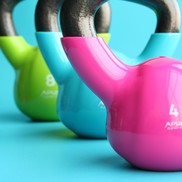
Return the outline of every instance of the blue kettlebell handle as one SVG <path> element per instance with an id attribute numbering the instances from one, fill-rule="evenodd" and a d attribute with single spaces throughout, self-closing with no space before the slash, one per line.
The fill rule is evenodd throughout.
<path id="1" fill-rule="evenodd" d="M 37 41 L 42 54 L 50 70 L 58 84 L 63 83 L 66 79 L 72 72 L 73 69 L 65 53 L 61 43 L 60 40 L 62 36 L 62 34 L 59 25 L 58 18 L 58 14 L 62 6 L 63 1 L 57 0 L 39 0 L 36 7 L 35 17 L 36 31 L 37 29 L 36 35 Z M 100 8 L 97 13 L 94 20 L 96 31 L 100 33 L 106 33 L 109 31 L 110 21 L 110 16 L 111 12 L 109 4 L 107 3 Z"/>

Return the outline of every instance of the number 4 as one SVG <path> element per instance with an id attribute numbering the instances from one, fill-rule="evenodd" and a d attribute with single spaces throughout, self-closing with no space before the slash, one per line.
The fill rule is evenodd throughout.
<path id="1" fill-rule="evenodd" d="M 173 103 L 170 108 L 169 116 L 170 115 L 175 115 L 173 116 L 178 117 L 179 113 L 177 109 L 177 107 L 176 109 Z"/>

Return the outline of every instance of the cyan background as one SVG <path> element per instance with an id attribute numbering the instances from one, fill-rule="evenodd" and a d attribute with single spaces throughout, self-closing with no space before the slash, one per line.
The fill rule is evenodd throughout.
<path id="1" fill-rule="evenodd" d="M 75 139 L 73 134 L 64 129 L 61 123 L 36 123 L 32 122 L 17 109 L 14 102 L 13 93 L 13 87 L 15 74 L 13 69 L 0 51 L 0 181 L 5 182 L 33 182 L 49 181 L 53 182 L 62 181 L 60 182 L 83 181 L 122 181 L 126 182 L 135 181 L 141 182 L 168 181 L 181 181 L 182 177 L 182 172 L 166 173 L 162 173 L 150 172 L 134 169 L 125 161 L 116 154 L 109 145 L 107 141 L 99 141 Z M 112 23 L 110 31 L 112 35 L 110 43 L 111 48 L 117 49 L 129 55 L 134 56 L 141 52 L 149 38 L 151 34 L 155 30 L 156 20 L 155 14 L 150 10 L 142 6 L 118 0 L 111 0 L 112 12 Z M 30 44 L 36 45 L 34 33 L 34 20 L 33 16 L 37 0 L 26 0 L 18 5 L 14 12 L 14 18 L 17 29 L 20 35 L 23 35 Z M 174 57 L 182 60 L 182 41 L 181 41 L 175 54 Z M 178 0 L 181 10 L 182 8 L 182 0 Z"/>

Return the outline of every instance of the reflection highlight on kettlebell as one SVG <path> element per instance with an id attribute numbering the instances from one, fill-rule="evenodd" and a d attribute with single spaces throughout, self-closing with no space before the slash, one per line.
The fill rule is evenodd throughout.
<path id="1" fill-rule="evenodd" d="M 22 112 L 33 120 L 45 121 L 55 121 L 59 120 L 56 110 L 56 103 L 58 92 L 58 87 L 45 62 L 42 56 L 38 47 L 31 46 L 25 41 L 23 37 L 18 35 L 14 26 L 13 21 L 12 15 L 14 8 L 21 0 L 1 0 L 0 3 L 0 46 L 4 54 L 8 60 L 15 70 L 16 74 L 16 78 L 14 88 L 14 93 L 15 101 L 17 106 Z"/>

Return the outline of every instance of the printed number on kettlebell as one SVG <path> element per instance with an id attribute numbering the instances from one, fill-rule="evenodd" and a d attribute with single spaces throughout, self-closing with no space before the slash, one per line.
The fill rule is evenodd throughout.
<path id="1" fill-rule="evenodd" d="M 170 108 L 169 116 L 170 115 L 174 115 L 172 116 L 178 117 L 179 113 L 177 109 L 177 107 L 176 109 L 173 103 Z"/>
<path id="2" fill-rule="evenodd" d="M 49 87 L 51 87 L 55 86 L 56 82 L 55 84 L 55 81 L 54 77 L 50 74 L 46 76 L 46 85 Z"/>

